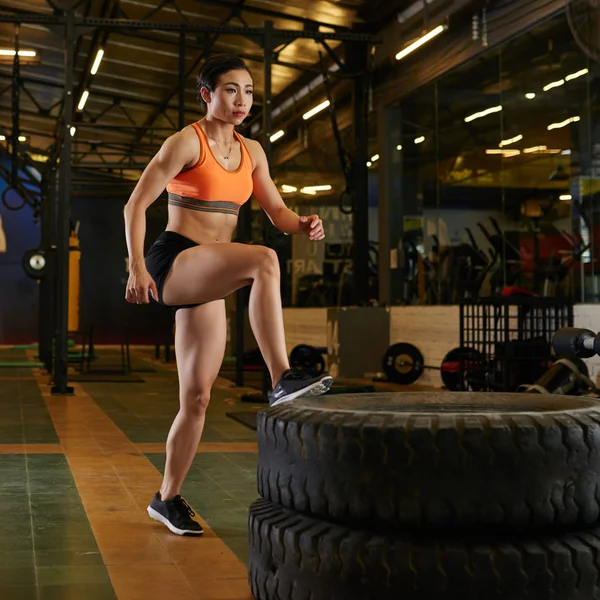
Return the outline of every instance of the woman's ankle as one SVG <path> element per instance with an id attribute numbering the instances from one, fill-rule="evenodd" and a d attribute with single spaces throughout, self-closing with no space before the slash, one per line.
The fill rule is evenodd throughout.
<path id="1" fill-rule="evenodd" d="M 280 380 L 284 373 L 290 369 L 289 365 L 281 367 L 280 367 L 271 371 L 270 371 L 272 383 L 272 389 L 275 387 Z"/>
<path id="2" fill-rule="evenodd" d="M 160 500 L 164 502 L 164 501 L 171 500 L 179 493 L 168 488 L 164 488 L 159 491 Z"/>

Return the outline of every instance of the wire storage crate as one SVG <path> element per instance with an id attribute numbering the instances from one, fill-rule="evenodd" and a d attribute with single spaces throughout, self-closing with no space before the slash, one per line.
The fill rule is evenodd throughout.
<path id="1" fill-rule="evenodd" d="M 553 361 L 552 336 L 559 328 L 573 325 L 573 304 L 562 299 L 514 296 L 509 297 L 463 300 L 460 305 L 460 345 L 463 350 L 460 362 L 461 381 L 465 390 L 514 392 L 521 385 L 534 383 L 548 368 Z"/>

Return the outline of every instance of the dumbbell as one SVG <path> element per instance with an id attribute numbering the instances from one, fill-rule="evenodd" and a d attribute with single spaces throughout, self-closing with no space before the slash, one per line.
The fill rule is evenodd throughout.
<path id="1" fill-rule="evenodd" d="M 553 337 L 552 344 L 555 351 L 558 356 L 570 357 L 589 358 L 594 356 L 600 353 L 600 334 L 596 334 L 589 329 L 567 327 L 557 330 Z"/>

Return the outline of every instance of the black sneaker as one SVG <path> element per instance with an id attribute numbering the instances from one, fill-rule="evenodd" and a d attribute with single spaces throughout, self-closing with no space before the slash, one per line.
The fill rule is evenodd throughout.
<path id="1" fill-rule="evenodd" d="M 331 387 L 334 379 L 328 375 L 321 375 L 316 377 L 312 377 L 308 374 L 302 371 L 292 370 L 287 370 L 283 374 L 274 389 L 268 393 L 268 397 L 270 406 L 274 406 L 301 397 L 317 396 L 325 394 Z"/>
<path id="2" fill-rule="evenodd" d="M 202 535 L 204 531 L 201 525 L 190 517 L 196 516 L 194 511 L 179 494 L 170 500 L 162 501 L 158 491 L 147 508 L 147 512 L 151 518 L 164 524 L 174 533 L 178 535 Z"/>

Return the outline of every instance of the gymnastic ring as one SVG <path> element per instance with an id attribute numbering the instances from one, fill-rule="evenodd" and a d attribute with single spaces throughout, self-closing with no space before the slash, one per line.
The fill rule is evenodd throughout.
<path id="1" fill-rule="evenodd" d="M 2 193 L 1 199 L 3 204 L 7 209 L 15 211 L 21 210 L 27 202 L 25 195 L 22 189 L 18 186 L 8 186 Z M 8 200 L 8 196 L 9 192 L 14 190 L 21 199 L 21 203 L 15 206 L 10 204 Z"/>

